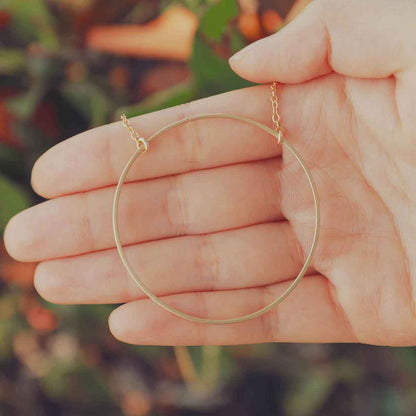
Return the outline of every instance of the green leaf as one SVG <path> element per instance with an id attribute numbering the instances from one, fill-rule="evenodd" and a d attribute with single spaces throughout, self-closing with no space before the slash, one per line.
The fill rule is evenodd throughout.
<path id="1" fill-rule="evenodd" d="M 62 86 L 62 92 L 65 98 L 90 122 L 90 126 L 93 127 L 101 125 L 107 122 L 110 111 L 111 105 L 109 97 L 105 93 L 99 86 L 88 81 L 81 81 L 83 82 L 67 83 Z"/>
<path id="2" fill-rule="evenodd" d="M 230 36 L 230 43 L 231 51 L 233 54 L 237 52 L 247 45 L 247 43 L 241 34 L 240 31 L 234 30 L 233 30 Z"/>
<path id="3" fill-rule="evenodd" d="M 19 185 L 15 184 L 10 181 L 4 176 L 0 174 L 0 231 L 3 232 L 6 225 L 8 221 L 12 216 L 28 207 L 30 203 L 28 197 L 25 192 L 21 189 Z"/>
<path id="4" fill-rule="evenodd" d="M 247 87 L 253 84 L 241 78 L 232 71 L 227 61 L 221 57 L 217 56 L 207 43 L 201 36 L 197 34 L 194 41 L 193 48 L 193 52 L 189 64 L 194 74 L 200 95 L 203 96 L 211 95 L 235 89 Z"/>
<path id="5" fill-rule="evenodd" d="M 2 363 L 12 359 L 13 353 L 13 343 L 15 335 L 20 329 L 22 325 L 22 317 L 18 315 L 20 295 L 9 286 L 9 287 L 2 291 L 2 295 L 0 298 L 0 317 L 1 315 L 0 324 L 0 363 Z"/>
<path id="6" fill-rule="evenodd" d="M 0 74 L 13 74 L 24 69 L 26 65 L 26 59 L 25 55 L 23 51 L 18 49 L 0 49 Z"/>
<path id="7" fill-rule="evenodd" d="M 59 61 L 52 56 L 32 55 L 27 55 L 27 68 L 29 73 L 31 77 L 37 80 L 46 80 L 49 84 L 51 78 L 61 76 L 63 69 L 63 67 Z"/>
<path id="8" fill-rule="evenodd" d="M 194 82 L 184 82 L 170 88 L 159 91 L 147 97 L 138 104 L 120 108 L 116 113 L 118 118 L 121 114 L 125 113 L 127 117 L 131 117 L 143 114 L 182 104 L 191 100 L 195 94 Z"/>
<path id="9" fill-rule="evenodd" d="M 22 152 L 12 147 L 8 146 L 3 143 L 0 143 L 0 171 L 5 174 L 9 177 L 21 177 L 23 172 L 22 166 L 24 166 L 24 157 Z"/>
<path id="10" fill-rule="evenodd" d="M 35 111 L 40 101 L 44 96 L 46 92 L 50 87 L 50 83 L 52 78 L 60 73 L 61 68 L 54 59 L 42 57 L 27 57 L 25 62 L 29 75 L 32 80 L 30 87 L 28 90 L 17 96 L 7 99 L 7 104 L 10 111 L 19 119 L 24 121 L 28 121 Z"/>
<path id="11" fill-rule="evenodd" d="M 2 8 L 8 11 L 13 16 L 13 29 L 17 31 L 23 38 L 35 39 L 41 43 L 47 49 L 55 51 L 59 50 L 59 41 L 55 29 L 55 21 L 49 9 L 44 0 L 32 0 L 28 1 L 24 0 L 3 0 L 2 4 Z"/>
<path id="12" fill-rule="evenodd" d="M 21 319 L 22 318 L 14 314 L 10 316 L 6 316 L 3 314 L 4 310 L 3 311 L 6 302 L 10 304 L 10 301 L 17 303 L 14 299 L 10 299 L 10 295 L 6 297 L 3 293 L 0 306 L 0 312 L 2 312 L 2 318 L 0 321 L 0 362 L 13 359 L 13 342 L 15 334 L 17 333 L 22 324 Z M 18 306 L 14 305 L 15 310 L 18 310 Z"/>
<path id="13" fill-rule="evenodd" d="M 28 91 L 21 94 L 8 99 L 7 102 L 7 106 L 14 116 L 21 120 L 28 120 L 32 116 L 45 92 L 44 82 L 35 82 Z"/>
<path id="14" fill-rule="evenodd" d="M 286 414 L 289 416 L 312 416 L 317 414 L 332 392 L 336 383 L 336 379 L 332 375 L 320 370 L 312 369 L 308 371 L 305 371 L 303 379 L 297 381 L 296 385 L 291 393 L 287 396 L 285 405 L 286 409 Z"/>
<path id="15" fill-rule="evenodd" d="M 205 8 L 207 0 L 160 0 L 159 10 L 160 8 L 161 12 L 170 7 L 174 4 L 179 3 L 193 12 L 199 15 L 201 10 Z M 213 0 L 208 0 L 211 1 Z"/>
<path id="16" fill-rule="evenodd" d="M 69 403 L 73 403 L 82 408 L 88 406 L 91 412 L 87 412 L 87 414 L 103 414 L 101 408 L 110 407 L 113 411 L 106 414 L 115 414 L 116 409 L 114 409 L 115 404 L 110 392 L 109 388 L 100 372 L 86 365 L 80 360 L 66 362 L 66 361 L 55 358 L 50 364 L 49 371 L 40 380 L 40 385 L 43 391 L 51 398 L 58 400 L 64 400 Z"/>
<path id="17" fill-rule="evenodd" d="M 227 27 L 229 21 L 236 16 L 238 12 L 238 8 L 236 0 L 221 0 L 216 3 L 207 9 L 205 13 L 202 17 L 200 22 L 199 29 L 204 35 L 211 39 L 215 41 L 219 41 L 224 33 Z"/>

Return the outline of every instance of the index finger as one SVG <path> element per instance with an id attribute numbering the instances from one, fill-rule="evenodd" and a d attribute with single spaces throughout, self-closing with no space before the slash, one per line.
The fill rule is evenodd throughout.
<path id="1" fill-rule="evenodd" d="M 281 150 L 271 136 L 255 127 L 238 121 L 213 119 L 192 122 L 170 130 L 151 143 L 150 151 L 140 158 L 140 163 L 135 163 L 129 174 L 129 180 L 141 180 L 219 166 L 272 157 L 280 154 Z M 32 186 L 37 193 L 48 198 L 114 185 L 117 181 L 124 165 L 135 149 L 135 145 L 130 138 L 128 132 L 119 121 L 82 133 L 56 145 L 39 158 L 32 171 Z M 132 118 L 131 123 L 142 137 L 146 137 L 171 122 L 193 115 L 211 112 L 221 112 L 242 115 L 271 126 L 271 111 L 268 86 L 258 86 L 230 92 L 200 100 L 187 104 Z"/>

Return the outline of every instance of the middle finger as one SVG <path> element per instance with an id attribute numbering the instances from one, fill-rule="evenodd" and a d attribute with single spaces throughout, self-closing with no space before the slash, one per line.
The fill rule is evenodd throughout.
<path id="1" fill-rule="evenodd" d="M 122 244 L 130 244 L 190 234 L 203 234 L 261 223 L 281 220 L 280 191 L 281 158 L 272 159 L 194 172 L 151 180 L 125 184 L 121 194 L 119 208 L 119 225 Z M 42 203 L 19 214 L 10 221 L 8 228 L 8 248 L 12 255 L 20 260 L 35 261 L 75 255 L 115 247 L 112 229 L 112 201 L 114 194 L 114 186 L 84 193 L 62 197 Z"/>

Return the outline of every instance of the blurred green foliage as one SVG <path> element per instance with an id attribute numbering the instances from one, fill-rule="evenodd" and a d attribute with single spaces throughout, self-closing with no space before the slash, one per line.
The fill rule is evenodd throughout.
<path id="1" fill-rule="evenodd" d="M 312 416 L 316 415 L 411 416 L 416 413 L 416 354 L 413 348 L 394 349 L 355 345 L 262 345 L 227 347 L 203 365 L 201 348 L 190 348 L 197 368 L 211 375 L 211 385 L 204 391 L 188 389 L 183 383 L 171 348 L 125 346 L 112 338 L 107 327 L 107 317 L 113 306 L 74 306 L 52 305 L 40 300 L 33 288 L 33 265 L 28 267 L 13 263 L 1 249 L 0 271 L 0 415 L 66 415 L 154 415 L 262 415 Z M 30 170 L 37 157 L 54 144 L 83 130 L 112 121 L 123 111 L 132 116 L 183 103 L 201 97 L 249 85 L 230 70 L 226 59 L 247 43 L 237 24 L 240 9 L 235 0 L 183 0 L 179 2 L 200 17 L 189 62 L 166 62 L 100 53 L 85 47 L 85 39 L 91 27 L 106 24 L 144 24 L 162 13 L 173 2 L 152 0 L 105 2 L 105 8 L 99 0 L 1 0 L 0 8 L 0 230 L 13 214 L 40 200 L 30 189 Z M 276 7 L 281 12 L 289 9 L 291 0 L 276 2 L 260 1 L 260 8 Z"/>
<path id="2" fill-rule="evenodd" d="M 8 178 L 0 174 L 0 195 L 2 195 L 2 203 L 0 207 L 0 230 L 3 230 L 6 224 L 6 221 L 14 215 L 29 206 L 29 200 L 22 189 L 17 185 L 8 180 Z"/>

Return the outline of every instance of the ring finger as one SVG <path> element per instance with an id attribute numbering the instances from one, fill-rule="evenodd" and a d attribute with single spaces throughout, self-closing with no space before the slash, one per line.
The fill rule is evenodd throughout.
<path id="1" fill-rule="evenodd" d="M 263 224 L 206 235 L 180 237 L 133 245 L 126 247 L 125 251 L 131 265 L 143 281 L 157 296 L 196 291 L 226 290 L 259 286 L 280 282 L 294 278 L 302 267 L 304 255 L 288 222 L 282 222 Z M 118 256 L 116 249 L 111 249 L 69 258 L 46 261 L 38 266 L 35 277 L 35 285 L 39 293 L 48 300 L 55 303 L 120 303 L 146 297 L 125 270 Z"/>

